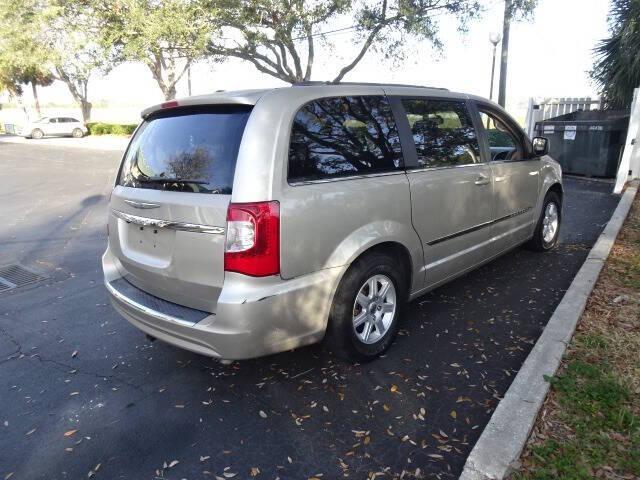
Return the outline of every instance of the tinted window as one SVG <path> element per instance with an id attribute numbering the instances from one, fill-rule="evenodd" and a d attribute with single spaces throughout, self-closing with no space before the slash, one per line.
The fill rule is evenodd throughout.
<path id="1" fill-rule="evenodd" d="M 480 153 L 478 139 L 465 103 L 466 102 L 421 99 L 403 99 L 402 101 L 411 130 L 417 153 L 419 167 L 441 167 L 471 164 L 480 162 Z"/>
<path id="2" fill-rule="evenodd" d="M 402 155 L 398 134 L 389 103 L 385 97 L 377 96 L 358 96 L 321 99 L 308 104 L 297 113 L 293 123 L 289 154 L 289 164 L 288 177 L 290 181 L 311 180 L 394 171 L 402 167 Z"/>
<path id="3" fill-rule="evenodd" d="M 183 109 L 160 113 L 144 122 L 138 130 L 127 151 L 119 177 L 119 185 L 130 187 L 204 193 L 231 194 L 237 156 L 243 132 L 250 113 L 250 107 L 224 107 Z"/>
<path id="4" fill-rule="evenodd" d="M 485 110 L 479 107 L 481 120 L 486 132 L 491 154 L 492 161 L 509 160 L 519 160 L 523 159 L 523 150 L 522 145 L 519 139 L 511 130 L 503 120 L 499 118 L 496 114 Z"/>

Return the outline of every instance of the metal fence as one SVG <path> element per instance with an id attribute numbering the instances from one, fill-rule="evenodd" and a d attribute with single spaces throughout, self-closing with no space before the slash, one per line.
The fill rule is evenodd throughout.
<path id="1" fill-rule="evenodd" d="M 525 121 L 525 130 L 530 138 L 534 136 L 536 123 L 550 118 L 580 110 L 591 110 L 603 108 L 601 99 L 593 99 L 590 97 L 563 97 L 561 98 L 552 98 L 538 99 L 530 98 Z"/>

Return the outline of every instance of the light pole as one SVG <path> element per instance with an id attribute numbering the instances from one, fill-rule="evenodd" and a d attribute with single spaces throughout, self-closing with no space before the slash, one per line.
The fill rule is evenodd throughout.
<path id="1" fill-rule="evenodd" d="M 497 46 L 500 42 L 502 37 L 500 33 L 493 32 L 489 34 L 489 39 L 493 46 L 493 53 L 491 73 L 490 92 L 489 99 L 492 99 L 493 92 L 495 67 L 496 57 L 496 52 Z"/>

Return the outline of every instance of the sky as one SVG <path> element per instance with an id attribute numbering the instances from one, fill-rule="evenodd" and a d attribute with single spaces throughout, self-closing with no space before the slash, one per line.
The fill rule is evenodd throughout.
<path id="1" fill-rule="evenodd" d="M 511 24 L 507 90 L 507 108 L 520 117 L 529 97 L 570 97 L 597 96 L 597 91 L 587 75 L 593 63 L 592 49 L 599 40 L 607 36 L 608 0 L 540 0 L 533 19 Z M 458 32 L 455 21 L 440 20 L 440 38 L 444 45 L 441 51 L 436 51 L 426 42 L 419 43 L 409 38 L 406 61 L 395 65 L 380 53 L 370 52 L 356 68 L 345 77 L 345 81 L 404 83 L 445 87 L 453 90 L 489 97 L 492 48 L 489 38 L 490 32 L 501 32 L 504 1 L 500 0 L 483 0 L 488 9 L 481 18 L 472 22 L 466 34 Z M 139 109 L 164 100 L 147 67 L 140 64 L 127 63 L 117 67 L 103 78 L 92 78 L 89 85 L 91 101 Z M 283 82 L 259 72 L 250 64 L 235 60 L 220 64 L 201 63 L 192 68 L 192 94 L 200 94 L 221 90 L 286 86 Z M 320 50 L 315 66 L 313 80 L 329 80 L 357 51 L 350 33 L 335 34 L 327 37 L 338 46 L 331 52 Z M 72 100 L 64 84 L 57 82 L 53 86 L 41 89 L 40 95 L 42 103 L 71 104 Z M 178 86 L 178 97 L 187 95 L 186 75 Z M 321 30 L 328 31 L 345 26 L 343 21 L 327 25 Z M 30 89 L 25 89 L 24 102 L 31 104 Z M 497 66 L 494 100 L 497 96 L 498 64 Z"/>

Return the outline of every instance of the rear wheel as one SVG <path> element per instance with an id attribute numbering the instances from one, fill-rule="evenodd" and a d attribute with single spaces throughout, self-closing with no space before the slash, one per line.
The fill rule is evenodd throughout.
<path id="1" fill-rule="evenodd" d="M 542 210 L 533 237 L 528 243 L 528 247 L 536 251 L 547 251 L 552 249 L 557 246 L 558 242 L 562 215 L 561 208 L 561 201 L 559 195 L 555 192 L 551 191 L 546 194 L 544 201 Z"/>
<path id="2" fill-rule="evenodd" d="M 75 128 L 72 132 L 72 137 L 75 138 L 81 138 L 84 136 L 84 132 L 80 129 L 79 128 Z"/>
<path id="3" fill-rule="evenodd" d="M 406 297 L 406 284 L 405 273 L 398 265 L 398 261 L 387 255 L 380 253 L 374 253 L 357 260 L 349 269 L 342 280 L 334 298 L 330 316 L 326 342 L 329 348 L 340 357 L 355 361 L 368 361 L 374 359 L 388 349 L 397 334 L 401 307 Z"/>
<path id="4" fill-rule="evenodd" d="M 36 139 L 42 139 L 44 135 L 44 133 L 39 129 L 34 129 L 31 133 L 31 138 Z"/>

